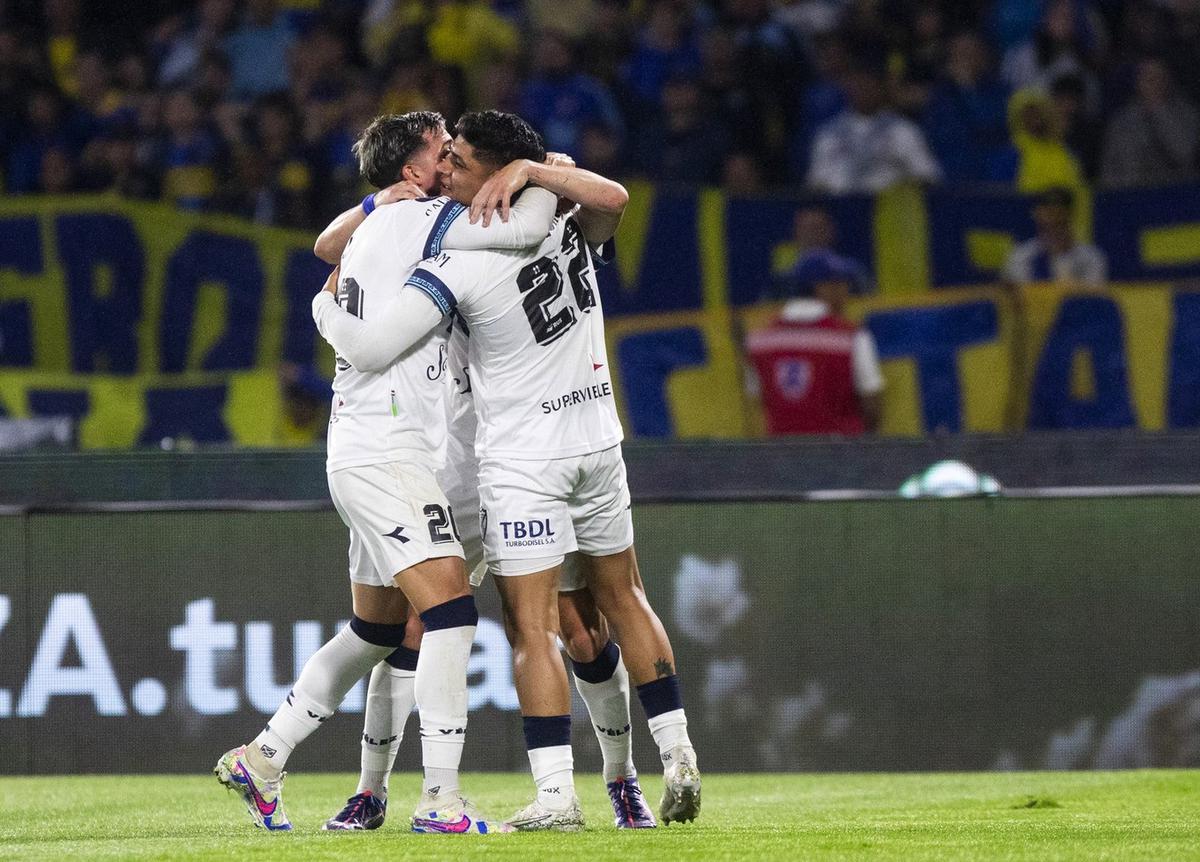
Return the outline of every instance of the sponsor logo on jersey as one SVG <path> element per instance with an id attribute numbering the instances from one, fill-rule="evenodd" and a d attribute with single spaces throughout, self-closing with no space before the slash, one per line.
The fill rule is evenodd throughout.
<path id="1" fill-rule="evenodd" d="M 557 411 L 598 399 L 612 396 L 611 385 L 608 381 L 574 390 L 560 397 L 542 402 L 541 407 L 544 414 L 550 414 Z"/>

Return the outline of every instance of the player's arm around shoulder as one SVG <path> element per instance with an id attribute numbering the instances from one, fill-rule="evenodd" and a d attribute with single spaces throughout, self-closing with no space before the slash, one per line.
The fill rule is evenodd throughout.
<path id="1" fill-rule="evenodd" d="M 502 218 L 507 218 L 509 201 L 515 193 L 531 183 L 581 206 L 576 216 L 588 242 L 597 246 L 612 237 L 628 202 L 628 192 L 622 185 L 592 172 L 577 168 L 569 157 L 551 153 L 543 164 L 527 160 L 517 160 L 502 168 L 486 181 L 472 201 L 470 215 L 471 221 L 481 220 L 485 225 L 493 212 L 498 211 Z"/>
<path id="2" fill-rule="evenodd" d="M 348 209 L 336 217 L 319 235 L 314 246 L 314 254 L 326 263 L 334 264 L 338 263 L 353 233 L 375 209 L 398 201 L 416 199 L 424 196 L 424 191 L 415 183 L 405 180 L 367 196 L 360 204 Z"/>
<path id="3" fill-rule="evenodd" d="M 628 190 L 618 182 L 575 166 L 558 163 L 537 164 L 532 162 L 528 180 L 578 204 L 580 208 L 576 214 L 576 218 L 589 244 L 598 245 L 608 241 L 615 233 L 629 200 Z"/>

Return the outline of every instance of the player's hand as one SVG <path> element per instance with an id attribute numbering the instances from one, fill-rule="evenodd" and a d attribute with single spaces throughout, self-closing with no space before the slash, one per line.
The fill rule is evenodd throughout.
<path id="1" fill-rule="evenodd" d="M 326 281 L 322 289 L 332 295 L 336 298 L 340 272 L 340 265 L 336 265 L 331 272 Z"/>
<path id="2" fill-rule="evenodd" d="M 567 154 L 554 152 L 547 152 L 545 162 L 546 165 L 552 166 L 575 167 L 575 160 Z"/>
<path id="3" fill-rule="evenodd" d="M 426 191 L 414 182 L 409 180 L 403 180 L 385 188 L 375 194 L 375 203 L 377 207 L 403 200 L 409 200 L 427 197 Z"/>
<path id="4" fill-rule="evenodd" d="M 524 188 L 528 181 L 530 164 L 528 160 L 520 159 L 512 162 L 496 172 L 483 184 L 472 201 L 469 213 L 469 222 L 473 224 L 482 219 L 483 227 L 488 227 L 493 213 L 498 210 L 502 222 L 508 221 L 512 195 Z"/>

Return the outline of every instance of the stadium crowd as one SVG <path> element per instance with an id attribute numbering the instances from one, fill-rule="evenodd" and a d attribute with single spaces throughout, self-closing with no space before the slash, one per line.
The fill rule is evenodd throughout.
<path id="1" fill-rule="evenodd" d="M 263 223 L 310 228 L 323 224 L 360 190 L 349 146 L 372 115 L 432 107 L 452 119 L 467 109 L 483 106 L 518 111 L 543 132 L 549 146 L 602 173 L 670 182 L 719 184 L 735 195 L 787 186 L 833 193 L 877 191 L 899 181 L 1005 183 L 1027 191 L 1092 184 L 1152 184 L 1196 177 L 1200 142 L 1200 0 L 624 0 L 200 0 L 196 2 L 83 0 L 0 0 L 0 153 L 5 194 L 93 192 L 173 201 L 182 208 L 234 213 Z"/>

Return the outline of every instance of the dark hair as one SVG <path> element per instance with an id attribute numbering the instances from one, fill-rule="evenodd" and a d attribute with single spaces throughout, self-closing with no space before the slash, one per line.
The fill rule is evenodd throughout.
<path id="1" fill-rule="evenodd" d="M 545 161 L 546 152 L 542 138 L 526 121 L 514 114 L 488 110 L 468 113 L 461 116 L 455 126 L 455 133 L 463 137 L 473 148 L 477 159 L 497 167 L 501 167 L 517 159 L 527 159 L 537 162 Z"/>
<path id="2" fill-rule="evenodd" d="M 425 143 L 424 137 L 426 132 L 436 132 L 444 127 L 445 121 L 439 113 L 428 111 L 416 111 L 398 115 L 382 115 L 371 121 L 351 149 L 358 161 L 361 175 L 374 187 L 382 189 L 398 181 L 404 166 Z"/>

